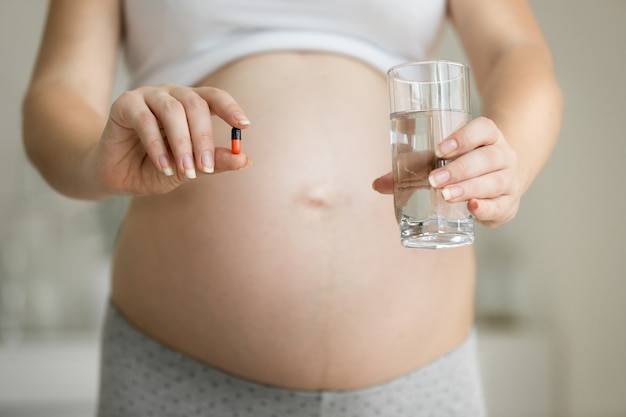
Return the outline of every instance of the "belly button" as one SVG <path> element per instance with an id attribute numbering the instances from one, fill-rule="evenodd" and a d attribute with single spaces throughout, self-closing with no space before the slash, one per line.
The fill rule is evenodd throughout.
<path id="1" fill-rule="evenodd" d="M 294 201 L 297 205 L 314 209 L 318 209 L 322 210 L 327 209 L 332 209 L 338 205 L 340 198 L 336 188 L 328 184 L 311 184 L 302 187 L 295 196 Z"/>

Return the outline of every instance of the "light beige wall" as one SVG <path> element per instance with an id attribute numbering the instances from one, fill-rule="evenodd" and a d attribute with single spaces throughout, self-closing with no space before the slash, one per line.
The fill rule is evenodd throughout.
<path id="1" fill-rule="evenodd" d="M 567 1 L 548 1 L 534 0 L 549 41 L 554 45 L 557 70 L 565 93 L 566 109 L 562 138 L 550 165 L 527 202 L 529 208 L 522 219 L 525 224 L 537 223 L 532 230 L 543 243 L 533 251 L 543 260 L 528 270 L 535 277 L 535 291 L 548 290 L 555 335 L 560 351 L 559 372 L 560 392 L 564 415 L 574 417 L 605 417 L 626 415 L 626 266 L 626 191 L 624 170 L 626 155 L 626 133 L 624 126 L 626 103 L 626 0 Z M 538 217 L 533 213 L 546 213 Z"/>
<path id="2" fill-rule="evenodd" d="M 108 254 L 115 231 L 115 225 L 105 225 L 106 220 L 117 215 L 123 208 L 123 202 L 118 199 L 101 204 L 71 200 L 57 194 L 49 188 L 26 160 L 21 143 L 20 105 L 35 58 L 47 8 L 47 0 L 0 0 L 0 140 L 2 144 L 0 155 L 0 278 L 0 342 L 19 338 L 24 331 L 35 331 L 39 333 L 53 333 L 59 330 L 93 330 L 100 321 L 108 287 Z M 120 91 L 125 80 L 121 79 L 115 86 L 116 93 Z"/>
<path id="3" fill-rule="evenodd" d="M 626 135 L 623 128 L 626 96 L 626 0 L 530 0 L 555 54 L 556 68 L 567 103 L 561 140 L 550 162 L 524 200 L 517 220 L 499 230 L 480 230 L 477 243 L 481 277 L 478 297 L 483 314 L 512 314 L 525 328 L 538 329 L 557 352 L 551 366 L 555 381 L 554 413 L 559 417 L 614 417 L 626 415 L 626 300 L 626 251 L 623 237 L 626 233 L 626 191 L 623 170 L 626 153 Z M 0 0 L 0 120 L 2 149 L 0 159 L 0 344 L 17 335 L 21 326 L 42 331 L 77 328 L 90 329 L 99 321 L 98 308 L 106 293 L 106 265 L 110 236 L 103 237 L 102 219 L 115 218 L 116 204 L 100 205 L 68 200 L 49 190 L 24 159 L 20 142 L 19 103 L 32 65 L 46 4 L 44 0 Z M 454 37 L 448 34 L 439 55 L 450 58 L 460 57 Z"/>
<path id="4" fill-rule="evenodd" d="M 480 278 L 478 298 L 485 313 L 514 313 L 521 323 L 544 332 L 553 345 L 553 364 L 556 414 L 560 417 L 616 417 L 626 415 L 626 246 L 626 192 L 624 168 L 626 161 L 626 132 L 625 128 L 626 92 L 626 0 L 530 0 L 554 54 L 556 70 L 565 96 L 565 112 L 561 139 L 548 165 L 524 199 L 520 213 L 514 222 L 497 230 L 481 231 L 478 244 Z M 440 55 L 462 59 L 455 37 L 447 32 Z"/>

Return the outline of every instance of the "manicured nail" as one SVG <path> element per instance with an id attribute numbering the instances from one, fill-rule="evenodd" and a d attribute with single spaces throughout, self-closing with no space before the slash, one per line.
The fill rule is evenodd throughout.
<path id="1" fill-rule="evenodd" d="M 450 180 L 450 174 L 448 171 L 444 170 L 445 171 L 440 171 L 428 177 L 428 180 L 430 184 L 434 189 Z"/>
<path id="2" fill-rule="evenodd" d="M 441 158 L 449 154 L 458 148 L 458 142 L 454 139 L 450 139 L 443 141 L 436 149 L 436 153 L 437 157 Z"/>
<path id="3" fill-rule="evenodd" d="M 463 189 L 458 186 L 454 186 L 456 187 L 451 187 L 443 189 L 442 191 L 442 195 L 444 199 L 444 200 L 448 201 L 454 198 L 461 196 L 463 193 Z"/>
<path id="4" fill-rule="evenodd" d="M 213 154 L 209 151 L 204 151 L 201 156 L 202 170 L 206 173 L 213 173 L 214 171 L 214 167 Z"/>
<path id="5" fill-rule="evenodd" d="M 233 114 L 234 117 L 240 125 L 245 126 L 246 126 L 250 125 L 250 121 L 248 119 L 244 114 L 240 112 L 237 112 Z"/>
<path id="6" fill-rule="evenodd" d="M 193 159 L 192 159 L 191 155 L 185 155 L 183 159 L 183 165 L 185 172 L 186 177 L 189 179 L 195 179 L 196 177 L 196 171 L 194 165 Z"/>
<path id="7" fill-rule="evenodd" d="M 371 186 L 373 190 L 377 191 L 377 190 L 376 186 L 379 179 L 378 177 L 377 179 L 376 179 L 372 182 Z"/>
<path id="8" fill-rule="evenodd" d="M 172 176 L 174 175 L 174 171 L 170 165 L 169 163 L 169 159 L 165 155 L 161 155 L 159 158 L 159 162 L 162 170 L 165 175 L 168 176 Z"/>

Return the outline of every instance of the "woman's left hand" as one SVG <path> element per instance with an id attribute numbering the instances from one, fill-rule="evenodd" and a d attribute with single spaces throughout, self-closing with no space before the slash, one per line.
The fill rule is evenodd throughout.
<path id="1" fill-rule="evenodd" d="M 477 221 L 489 227 L 497 227 L 513 219 L 518 211 L 522 190 L 521 181 L 516 152 L 508 143 L 501 132 L 492 120 L 484 117 L 475 119 L 456 131 L 438 145 L 436 152 L 439 158 L 452 160 L 443 167 L 431 171 L 429 178 L 430 185 L 440 190 L 445 200 L 451 203 L 467 201 L 468 209 Z M 389 194 L 393 193 L 393 177 L 391 172 L 373 181 L 373 188 L 380 193 Z"/>

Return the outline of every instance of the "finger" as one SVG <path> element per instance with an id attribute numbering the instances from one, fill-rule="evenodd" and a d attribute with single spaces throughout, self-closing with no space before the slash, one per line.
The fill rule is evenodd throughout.
<path id="1" fill-rule="evenodd" d="M 500 146 L 484 146 L 462 155 L 454 160 L 447 162 L 445 166 L 434 170 L 429 174 L 428 180 L 432 187 L 439 188 L 473 178 L 486 175 L 492 172 L 504 169 L 513 165 L 513 155 L 511 149 Z"/>
<path id="2" fill-rule="evenodd" d="M 167 141 L 176 161 L 176 166 L 179 171 L 185 174 L 188 179 L 196 178 L 196 173 L 190 134 L 185 108 L 182 103 L 163 89 L 151 89 L 145 96 L 146 103 L 151 110 L 162 124 L 166 137 Z"/>
<path id="3" fill-rule="evenodd" d="M 195 166 L 199 169 L 206 173 L 210 173 L 214 172 L 214 154 L 215 148 L 213 128 L 209 106 L 207 102 L 194 91 L 188 88 L 172 88 L 170 94 L 180 102 L 184 108 L 191 137 L 191 143 L 193 151 Z"/>
<path id="4" fill-rule="evenodd" d="M 233 154 L 230 149 L 226 148 L 215 148 L 215 168 L 214 172 L 216 173 L 243 169 L 248 167 L 252 164 L 250 158 L 243 153 L 237 154 Z"/>
<path id="5" fill-rule="evenodd" d="M 493 121 L 484 117 L 479 117 L 471 121 L 454 132 L 438 145 L 436 149 L 436 153 L 439 158 L 451 159 L 459 156 L 479 147 L 493 144 L 504 137 Z"/>
<path id="6" fill-rule="evenodd" d="M 372 184 L 372 188 L 376 191 L 382 194 L 393 194 L 393 176 L 392 172 L 390 172 L 376 179 Z"/>
<path id="7" fill-rule="evenodd" d="M 434 153 L 428 149 L 423 151 L 414 151 L 403 153 L 399 153 L 394 162 L 394 167 L 396 176 L 395 179 L 399 182 L 410 182 L 421 183 L 422 186 L 428 186 L 428 176 L 436 165 L 436 158 Z"/>
<path id="8" fill-rule="evenodd" d="M 478 222 L 488 227 L 496 227 L 510 221 L 516 216 L 519 205 L 512 196 L 503 196 L 495 199 L 473 199 L 468 202 L 468 209 Z"/>
<path id="9" fill-rule="evenodd" d="M 482 199 L 489 199 L 507 195 L 514 195 L 513 185 L 511 180 L 512 174 L 509 169 L 503 169 L 492 172 L 487 175 L 477 177 L 464 181 L 452 184 L 441 189 L 442 197 L 448 202 L 453 203 L 463 201 L 467 201 L 473 198 Z"/>
<path id="10" fill-rule="evenodd" d="M 250 122 L 242 109 L 230 94 L 223 90 L 212 87 L 198 87 L 193 90 L 208 103 L 212 114 L 215 114 L 232 126 L 244 129 L 250 125 Z"/>
<path id="11" fill-rule="evenodd" d="M 145 150 L 155 167 L 166 175 L 171 177 L 174 173 L 167 147 L 163 139 L 157 118 L 146 104 L 143 95 L 136 91 L 123 93 L 112 106 L 110 117 L 114 123 L 123 128 L 133 130 L 141 142 Z"/>

